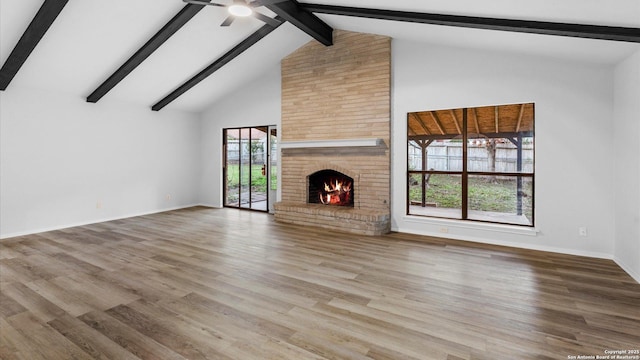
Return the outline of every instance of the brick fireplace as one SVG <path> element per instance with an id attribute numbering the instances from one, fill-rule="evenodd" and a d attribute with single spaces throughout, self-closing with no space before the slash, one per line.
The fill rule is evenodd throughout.
<path id="1" fill-rule="evenodd" d="M 282 120 L 281 131 L 282 201 L 275 204 L 275 220 L 282 222 L 308 225 L 361 234 L 374 235 L 388 232 L 390 227 L 390 98 L 391 40 L 387 37 L 338 30 L 334 32 L 334 46 L 328 47 L 312 41 L 282 60 Z M 351 180 L 353 198 L 350 206 L 336 206 L 332 204 L 309 201 L 310 176 L 323 171 L 338 173 Z"/>

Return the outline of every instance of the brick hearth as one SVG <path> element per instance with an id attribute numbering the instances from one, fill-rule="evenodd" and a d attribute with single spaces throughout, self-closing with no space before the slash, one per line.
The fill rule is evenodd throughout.
<path id="1" fill-rule="evenodd" d="M 330 229 L 351 232 L 366 235 L 379 235 L 389 232 L 390 214 L 372 210 L 368 210 L 313 204 L 305 204 L 280 202 L 276 204 L 276 210 L 275 219 L 277 221 L 302 225 L 308 225 Z"/>
<path id="2" fill-rule="evenodd" d="M 287 57 L 282 62 L 282 113 L 281 142 L 303 142 L 296 148 L 282 149 L 281 163 L 282 169 L 282 201 L 275 204 L 275 220 L 283 222 L 315 226 L 370 235 L 386 233 L 390 227 L 390 159 L 389 155 L 390 135 L 390 97 L 391 41 L 388 37 L 342 31 L 334 32 L 334 46 L 328 47 L 312 41 Z M 316 171 L 326 169 L 336 170 L 353 178 L 355 187 L 354 208 L 338 207 L 319 204 L 308 204 L 307 190 L 308 176 Z M 346 140 L 350 139 L 379 139 L 379 145 L 367 147 L 348 147 L 314 148 L 304 146 L 304 141 L 331 140 Z"/>

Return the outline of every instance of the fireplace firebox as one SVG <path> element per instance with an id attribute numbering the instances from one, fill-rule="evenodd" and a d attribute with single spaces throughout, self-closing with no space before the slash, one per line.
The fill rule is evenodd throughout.
<path id="1" fill-rule="evenodd" d="M 326 169 L 318 171 L 308 176 L 308 203 L 319 204 L 334 206 L 343 206 L 354 207 L 354 183 L 352 178 L 338 171 Z"/>

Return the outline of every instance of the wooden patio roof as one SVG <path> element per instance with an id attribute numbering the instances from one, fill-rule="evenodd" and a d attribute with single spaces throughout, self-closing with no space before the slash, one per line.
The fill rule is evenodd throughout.
<path id="1" fill-rule="evenodd" d="M 519 133 L 522 135 L 533 132 L 534 107 L 533 103 L 503 105 L 468 108 L 467 123 L 467 132 L 470 137 L 484 136 L 489 137 L 512 137 Z M 408 131 L 409 139 L 450 139 L 462 135 L 463 109 L 456 109 L 438 110 L 408 113 Z"/>

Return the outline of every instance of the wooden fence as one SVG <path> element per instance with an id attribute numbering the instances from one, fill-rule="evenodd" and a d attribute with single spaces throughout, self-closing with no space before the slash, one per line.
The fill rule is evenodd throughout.
<path id="1" fill-rule="evenodd" d="M 427 165 L 426 169 L 431 169 L 443 171 L 462 171 L 462 144 L 459 142 L 449 142 L 447 143 L 435 143 L 430 145 L 427 149 Z M 516 146 L 510 143 L 496 144 L 495 169 L 496 172 L 517 172 L 517 150 Z M 489 153 L 485 145 L 470 145 L 468 147 L 468 171 L 472 171 L 485 172 L 490 171 L 489 166 Z M 534 153 L 533 144 L 524 143 L 522 151 L 523 159 L 523 172 L 533 172 L 534 162 Z M 421 170 L 422 165 L 421 148 L 414 146 L 409 146 L 409 170 Z"/>

